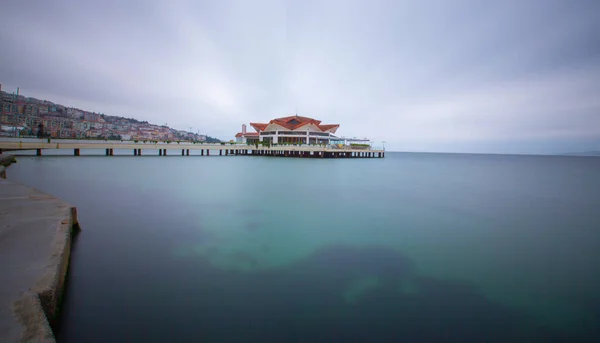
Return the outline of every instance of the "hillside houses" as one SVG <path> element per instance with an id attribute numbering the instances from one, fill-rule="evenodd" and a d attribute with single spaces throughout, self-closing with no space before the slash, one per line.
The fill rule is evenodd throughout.
<path id="1" fill-rule="evenodd" d="M 37 136 L 42 127 L 45 136 L 56 138 L 95 138 L 133 140 L 177 140 L 200 141 L 206 140 L 206 136 L 184 131 L 172 129 L 163 125 L 155 125 L 133 119 L 113 116 L 103 114 L 60 105 L 49 101 L 32 98 L 0 91 L 0 136 L 25 137 Z"/>

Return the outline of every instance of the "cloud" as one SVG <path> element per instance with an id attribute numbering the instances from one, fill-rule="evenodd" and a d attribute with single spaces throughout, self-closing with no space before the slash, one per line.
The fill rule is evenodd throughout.
<path id="1" fill-rule="evenodd" d="M 600 100 L 593 94 L 595 90 L 600 89 L 600 69 L 595 68 L 591 70 L 574 71 L 542 76 L 538 78 L 528 78 L 486 86 L 466 89 L 435 99 L 431 99 L 412 105 L 396 105 L 386 110 L 391 118 L 393 113 L 403 113 L 399 122 L 408 123 L 396 129 L 405 137 L 411 139 L 431 140 L 435 139 L 476 141 L 481 140 L 516 140 L 544 138 L 549 139 L 555 138 L 600 137 Z"/>
<path id="2" fill-rule="evenodd" d="M 190 127 L 229 140 L 244 122 L 266 120 L 296 112 L 341 125 L 338 133 L 349 136 L 367 136 L 379 142 L 385 140 L 393 150 L 450 151 L 543 152 L 579 147 L 589 150 L 598 149 L 600 107 L 596 95 L 600 93 L 600 25 L 596 17 L 600 4 L 594 1 L 501 1 L 302 1 L 128 1 L 82 2 L 63 0 L 52 2 L 26 0 L 7 4 L 0 25 L 0 76 L 3 88 L 21 86 L 22 93 L 109 114 L 126 116 L 186 129 Z"/>

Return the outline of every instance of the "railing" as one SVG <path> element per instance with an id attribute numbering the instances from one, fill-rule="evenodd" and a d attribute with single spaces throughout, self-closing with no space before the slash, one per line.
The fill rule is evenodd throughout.
<path id="1" fill-rule="evenodd" d="M 307 135 L 307 131 L 279 131 L 277 134 L 281 136 L 297 136 L 306 137 Z M 329 137 L 330 135 L 329 133 L 325 133 L 308 131 L 308 136 L 312 136 Z M 262 132 L 261 135 L 271 135 L 275 134 L 275 132 Z"/>
<path id="2" fill-rule="evenodd" d="M 156 143 L 152 142 L 148 142 L 144 143 L 140 140 L 137 144 L 133 141 L 95 140 L 51 139 L 49 143 L 47 139 L 34 139 L 36 138 L 23 139 L 4 137 L 0 137 L 0 149 L 14 150 L 27 149 L 91 149 L 104 148 L 127 149 L 162 149 L 166 148 L 170 150 L 177 149 L 191 149 L 196 150 L 205 149 L 222 150 L 229 149 L 262 150 L 316 151 L 331 150 L 351 150 L 355 151 L 364 150 L 381 150 L 374 147 L 368 147 L 361 149 L 349 146 L 327 145 L 328 146 L 301 144 L 302 145 L 281 144 L 269 146 L 264 146 L 260 143 L 258 146 L 241 143 L 233 144 L 227 143 L 223 144 L 217 143 L 205 143 L 179 142 L 181 143 L 173 142 L 169 143 L 161 142 Z"/>

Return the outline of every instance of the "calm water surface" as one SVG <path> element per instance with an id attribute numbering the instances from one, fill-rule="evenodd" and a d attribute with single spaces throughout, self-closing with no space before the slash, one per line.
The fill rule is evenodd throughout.
<path id="1" fill-rule="evenodd" d="M 9 178 L 52 194 L 77 206 L 83 231 L 76 239 L 59 333 L 60 342 L 533 342 L 600 342 L 600 158 L 578 157 L 387 153 L 385 159 L 326 160 L 259 157 L 58 156 L 22 157 L 9 170 Z"/>

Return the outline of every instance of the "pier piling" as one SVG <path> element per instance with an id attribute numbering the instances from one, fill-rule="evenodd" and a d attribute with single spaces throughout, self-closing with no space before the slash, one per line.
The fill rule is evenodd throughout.
<path id="1" fill-rule="evenodd" d="M 284 147 L 250 146 L 244 149 L 237 146 L 224 146 L 221 144 L 206 144 L 202 146 L 195 146 L 183 144 L 180 146 L 175 145 L 168 146 L 174 153 L 177 149 L 181 149 L 181 156 L 190 156 L 190 150 L 200 150 L 200 155 L 204 156 L 206 151 L 206 156 L 210 156 L 210 149 L 217 150 L 220 156 L 234 156 L 243 155 L 279 157 L 322 158 L 385 158 L 385 151 L 377 149 L 363 149 L 328 147 L 313 147 L 299 146 Z M 84 142 L 61 142 L 60 145 L 56 144 L 56 149 L 72 150 L 74 156 L 81 156 L 81 149 L 105 149 L 106 156 L 114 156 L 114 149 L 120 149 L 124 151 L 128 149 L 133 150 L 133 156 L 142 156 L 142 151 L 141 146 L 152 149 L 158 149 L 159 156 L 167 156 L 167 145 L 145 145 L 129 143 L 118 144 L 116 143 L 97 143 L 93 144 Z M 0 142 L 0 149 L 35 151 L 37 156 L 42 156 L 42 149 L 49 148 L 55 149 L 54 145 L 49 145 L 45 143 L 33 142 L 21 143 L 17 141 L 16 143 L 10 143 Z"/>

